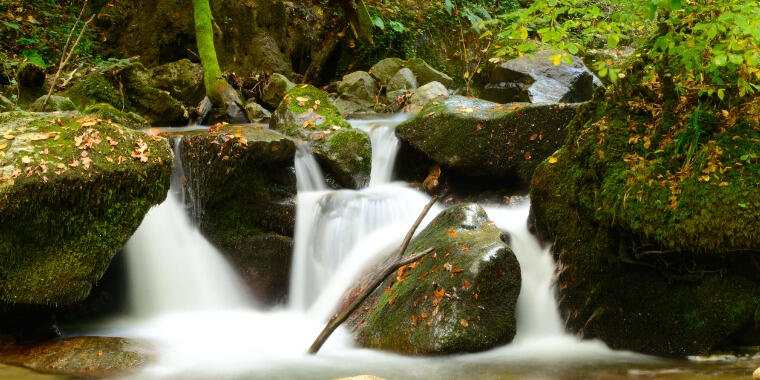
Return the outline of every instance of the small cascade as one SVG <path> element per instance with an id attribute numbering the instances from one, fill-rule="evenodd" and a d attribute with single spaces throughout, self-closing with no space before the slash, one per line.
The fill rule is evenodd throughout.
<path id="1" fill-rule="evenodd" d="M 219 252 L 207 241 L 193 224 L 184 207 L 182 185 L 183 173 L 178 151 L 175 151 L 175 169 L 170 190 L 165 201 L 148 212 L 139 228 L 124 247 L 129 273 L 129 292 L 132 313 L 141 316 L 156 316 L 172 312 L 230 309 L 250 307 L 251 303 L 248 293 L 232 267 L 225 260 Z M 180 146 L 175 141 L 175 149 Z"/>
<path id="2" fill-rule="evenodd" d="M 372 170 L 369 187 L 385 184 L 391 181 L 396 158 L 400 145 L 398 138 L 395 135 L 395 129 L 397 125 L 409 118 L 409 115 L 401 114 L 389 119 L 373 120 L 352 120 L 351 123 L 354 128 L 359 129 L 367 133 L 370 137 L 372 148 Z"/>
<path id="3" fill-rule="evenodd" d="M 306 144 L 298 144 L 296 153 L 295 164 L 298 192 L 327 190 L 327 188 L 321 169 L 319 165 Z"/>

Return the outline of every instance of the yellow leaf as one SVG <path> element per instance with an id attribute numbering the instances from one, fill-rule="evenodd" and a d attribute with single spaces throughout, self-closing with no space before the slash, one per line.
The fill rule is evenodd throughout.
<path id="1" fill-rule="evenodd" d="M 548 159 L 548 163 L 550 164 L 554 164 L 558 162 L 558 159 L 555 157 L 551 157 Z"/>
<path id="2" fill-rule="evenodd" d="M 2 150 L 6 148 L 7 148 L 8 144 L 7 142 L 4 142 L 0 144 L 0 150 Z"/>
<path id="3" fill-rule="evenodd" d="M 559 66 L 561 64 L 562 54 L 557 54 L 549 57 L 549 58 L 553 63 L 555 66 Z"/>
<path id="4" fill-rule="evenodd" d="M 598 153 L 599 158 L 602 159 L 603 159 L 605 155 L 604 152 L 605 151 L 599 150 Z"/>

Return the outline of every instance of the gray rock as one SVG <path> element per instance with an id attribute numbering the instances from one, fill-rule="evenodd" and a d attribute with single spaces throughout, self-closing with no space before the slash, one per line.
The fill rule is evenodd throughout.
<path id="1" fill-rule="evenodd" d="M 410 69 L 406 68 L 402 68 L 396 73 L 387 85 L 386 88 L 387 93 L 392 93 L 398 91 L 409 91 L 417 89 L 418 85 L 417 79 L 414 74 Z"/>
<path id="2" fill-rule="evenodd" d="M 500 64 L 493 69 L 490 80 L 482 95 L 484 99 L 502 103 L 528 100 L 533 103 L 573 103 L 587 101 L 592 99 L 594 88 L 602 85 L 601 81 L 588 70 L 580 58 L 572 56 L 573 62 L 570 66 L 563 62 L 559 65 L 554 65 L 550 57 L 561 52 L 550 50 L 544 50 L 536 53 L 532 56 L 523 56 Z"/>
<path id="3" fill-rule="evenodd" d="M 413 58 L 405 61 L 405 67 L 408 68 L 413 72 L 417 79 L 418 83 L 423 84 L 427 84 L 431 82 L 438 82 L 442 84 L 447 88 L 453 85 L 453 79 L 449 76 L 435 69 L 423 60 L 419 58 Z"/>
<path id="4" fill-rule="evenodd" d="M 245 109 L 247 116 L 250 121 L 256 120 L 267 119 L 272 116 L 270 111 L 269 111 L 261 105 L 255 102 L 255 99 L 249 99 L 245 105 Z"/>
<path id="5" fill-rule="evenodd" d="M 407 103 L 410 112 L 414 113 L 418 112 L 429 102 L 433 99 L 441 97 L 445 98 L 449 96 L 449 91 L 444 85 L 438 82 L 431 82 L 418 88 L 414 94 L 411 97 Z"/>
<path id="6" fill-rule="evenodd" d="M 342 81 L 338 82 L 337 85 L 339 96 L 335 103 L 341 113 L 346 114 L 373 112 L 376 104 L 375 97 L 377 94 L 377 83 L 368 72 L 358 71 L 344 76 Z"/>
<path id="7" fill-rule="evenodd" d="M 405 63 L 402 59 L 396 58 L 387 58 L 380 61 L 373 66 L 369 71 L 370 74 L 379 81 L 381 85 L 387 86 L 395 74 L 401 69 L 405 67 Z"/>
<path id="8" fill-rule="evenodd" d="M 30 106 L 30 110 L 34 112 L 68 111 L 76 111 L 76 106 L 70 99 L 66 97 L 55 95 L 51 95 L 43 109 L 42 105 L 48 95 L 44 95 L 35 100 L 35 102 Z"/>
<path id="9" fill-rule="evenodd" d="M 276 108 L 282 100 L 285 94 L 293 88 L 295 84 L 282 74 L 274 73 L 264 88 L 262 96 L 262 100 L 264 103 L 272 108 Z"/>

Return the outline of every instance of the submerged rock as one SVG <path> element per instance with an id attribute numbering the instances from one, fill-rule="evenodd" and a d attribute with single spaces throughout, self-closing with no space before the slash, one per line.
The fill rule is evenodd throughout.
<path id="1" fill-rule="evenodd" d="M 295 222 L 295 197 L 297 189 L 294 168 L 295 146 L 293 141 L 280 133 L 255 126 L 241 126 L 227 125 L 220 129 L 189 134 L 182 137 L 181 159 L 187 176 L 185 179 L 194 216 L 204 236 L 226 255 L 241 274 L 258 299 L 267 303 L 282 301 L 288 292 L 292 239 Z"/>
<path id="2" fill-rule="evenodd" d="M 40 97 L 30 106 L 30 110 L 34 112 L 61 111 L 76 111 L 76 107 L 73 102 L 69 99 L 65 97 L 56 95 L 51 95 L 47 101 L 44 110 L 42 105 L 47 97 L 46 95 Z"/>
<path id="3" fill-rule="evenodd" d="M 282 103 L 273 114 L 270 123 L 270 128 L 281 131 L 289 136 L 308 141 L 315 155 L 325 169 L 336 178 L 341 185 L 350 188 L 359 188 L 368 183 L 371 165 L 371 144 L 369 138 L 364 132 L 353 129 L 342 117 L 336 106 L 332 104 L 326 93 L 310 85 L 300 85 L 289 91 Z"/>
<path id="4" fill-rule="evenodd" d="M 187 59 L 183 59 L 178 61 L 168 63 L 156 67 L 151 70 L 151 78 L 153 86 L 159 89 L 167 91 L 175 98 L 181 101 L 187 106 L 197 105 L 205 96 L 204 77 L 203 68 L 199 63 L 194 63 Z"/>
<path id="5" fill-rule="evenodd" d="M 150 72 L 139 63 L 116 63 L 96 70 L 66 90 L 63 94 L 68 97 L 82 110 L 90 105 L 100 103 L 107 103 L 118 109 L 135 112 L 141 115 L 153 125 L 183 126 L 187 124 L 190 115 L 185 106 L 168 92 L 154 87 Z"/>
<path id="6" fill-rule="evenodd" d="M 13 112 L 0 114 L 0 273 L 3 279 L 0 283 L 0 305 L 28 304 L 58 306 L 71 304 L 85 298 L 108 266 L 112 258 L 137 228 L 150 207 L 161 202 L 165 198 L 169 185 L 172 155 L 165 139 L 145 135 L 108 122 L 74 113 L 34 113 Z"/>
<path id="7" fill-rule="evenodd" d="M 530 55 L 522 56 L 497 65 L 491 74 L 490 83 L 486 85 L 482 95 L 484 99 L 500 103 L 519 102 L 546 103 L 550 104 L 561 103 L 577 103 L 591 100 L 595 87 L 601 86 L 601 81 L 585 66 L 580 58 L 571 55 L 572 65 L 562 62 L 558 65 L 554 64 L 552 57 L 563 52 L 549 50 L 543 50 Z"/>
<path id="8" fill-rule="evenodd" d="M 562 148 L 537 167 L 531 184 L 532 228 L 547 241 L 553 242 L 552 250 L 559 263 L 560 308 L 569 330 L 587 338 L 600 338 L 613 348 L 670 356 L 701 354 L 730 345 L 759 345 L 760 274 L 753 267 L 760 251 L 760 163 L 757 159 L 735 163 L 753 156 L 760 138 L 760 111 L 756 97 L 745 99 L 728 120 L 720 117 L 723 108 L 713 109 L 688 102 L 673 108 L 680 114 L 666 115 L 661 102 L 647 98 L 662 85 L 636 70 L 628 70 L 633 74 L 621 80 L 604 95 L 585 105 L 567 129 L 571 132 Z M 665 124 L 667 119 L 699 124 L 703 135 L 694 140 L 695 152 L 691 158 L 679 150 L 676 142 L 689 136 L 689 128 Z M 662 129 L 669 138 L 657 139 L 655 129 Z"/>
<path id="9" fill-rule="evenodd" d="M 0 363 L 25 367 L 39 372 L 60 375 L 93 378 L 124 376 L 136 372 L 154 360 L 153 348 L 145 342 L 123 338 L 87 336 L 47 341 L 39 344 L 18 346 L 14 345 L 4 347 L 0 343 Z"/>
<path id="10" fill-rule="evenodd" d="M 419 261 L 401 268 L 393 275 L 389 276 L 349 319 L 348 323 L 360 346 L 416 355 L 473 352 L 480 351 L 511 342 L 516 332 L 515 307 L 521 284 L 521 277 L 519 263 L 511 250 L 502 239 L 502 232 L 489 220 L 485 211 L 477 204 L 462 204 L 445 209 L 412 241 L 407 251 L 408 256 L 431 247 L 435 250 Z"/>
<path id="11" fill-rule="evenodd" d="M 517 177 L 524 185 L 529 183 L 534 169 L 541 161 L 552 154 L 562 143 L 567 133 L 565 126 L 575 115 L 576 107 L 561 105 L 536 105 L 516 103 L 509 105 L 502 105 L 477 99 L 458 96 L 439 98 L 429 102 L 417 116 L 399 125 L 396 130 L 399 138 L 441 165 L 466 175 L 480 177 Z"/>

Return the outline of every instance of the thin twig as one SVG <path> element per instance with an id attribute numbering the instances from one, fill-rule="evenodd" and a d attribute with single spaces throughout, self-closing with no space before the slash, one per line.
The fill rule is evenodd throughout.
<path id="1" fill-rule="evenodd" d="M 59 79 L 61 73 L 63 69 L 67 64 L 74 52 L 86 30 L 87 26 L 94 20 L 95 16 L 96 15 L 92 15 L 83 25 L 81 30 L 77 38 L 68 53 L 67 55 L 64 49 L 62 53 L 62 58 L 65 53 L 67 57 L 60 63 L 52 84 L 51 85 L 49 91 L 42 104 L 40 111 L 44 111 L 45 108 L 54 90 Z"/>

